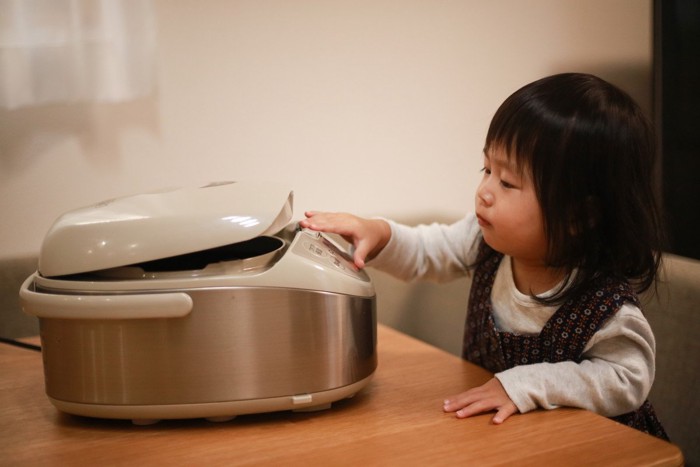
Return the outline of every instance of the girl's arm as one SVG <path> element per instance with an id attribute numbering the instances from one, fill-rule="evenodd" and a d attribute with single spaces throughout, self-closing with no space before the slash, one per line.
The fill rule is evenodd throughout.
<path id="1" fill-rule="evenodd" d="M 475 240 L 480 233 L 479 226 L 473 213 L 450 225 L 436 223 L 412 227 L 388 221 L 392 234 L 389 242 L 369 265 L 386 272 L 403 281 L 426 280 L 437 282 L 446 282 L 469 274 L 469 265 L 475 261 L 477 250 Z"/>
<path id="2" fill-rule="evenodd" d="M 626 303 L 605 326 L 595 334 L 585 352 L 583 362 L 543 363 L 519 366 L 497 374 L 496 378 L 500 381 L 509 397 L 515 404 L 520 412 L 526 412 L 539 407 L 550 409 L 562 406 L 581 407 L 609 417 L 623 414 L 638 409 L 647 398 L 654 378 L 655 367 L 654 363 L 655 345 L 653 334 L 648 323 L 638 308 Z"/>
<path id="3" fill-rule="evenodd" d="M 353 258 L 356 265 L 361 268 L 371 261 L 370 265 L 405 281 L 422 279 L 443 282 L 468 275 L 468 264 L 472 263 L 476 254 L 475 240 L 480 231 L 475 216 L 471 214 L 450 225 L 436 223 L 411 227 L 390 220 L 376 219 L 365 219 L 350 214 L 336 213 L 306 212 L 307 218 L 299 222 L 301 226 L 309 229 L 339 234 L 354 246 Z"/>

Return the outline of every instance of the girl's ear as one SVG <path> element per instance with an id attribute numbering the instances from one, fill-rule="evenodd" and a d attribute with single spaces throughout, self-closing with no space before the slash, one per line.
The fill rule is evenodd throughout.
<path id="1" fill-rule="evenodd" d="M 597 197 L 589 196 L 573 211 L 569 221 L 569 229 L 572 236 L 577 236 L 586 230 L 592 230 L 596 228 L 600 221 L 601 214 L 600 203 Z"/>

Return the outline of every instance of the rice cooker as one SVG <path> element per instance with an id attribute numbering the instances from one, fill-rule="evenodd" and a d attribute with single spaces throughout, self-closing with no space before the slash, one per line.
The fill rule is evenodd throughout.
<path id="1" fill-rule="evenodd" d="M 24 311 L 39 318 L 46 392 L 52 404 L 61 411 L 89 417 L 127 419 L 140 423 L 177 418 L 227 419 L 243 414 L 288 410 L 316 410 L 330 407 L 333 402 L 353 396 L 370 382 L 377 365 L 375 291 L 367 274 L 354 266 L 346 251 L 325 234 L 299 229 L 291 222 L 293 191 L 273 183 L 225 182 L 199 187 L 182 188 L 118 198 L 66 213 L 57 219 L 45 237 L 39 256 L 38 270 L 21 285 L 20 298 Z"/>

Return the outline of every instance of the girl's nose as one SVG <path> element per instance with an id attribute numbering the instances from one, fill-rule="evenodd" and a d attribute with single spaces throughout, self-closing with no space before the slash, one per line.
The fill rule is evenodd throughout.
<path id="1" fill-rule="evenodd" d="M 493 194 L 483 185 L 478 188 L 477 192 L 477 196 L 480 201 L 486 206 L 490 206 L 493 204 L 494 198 Z"/>

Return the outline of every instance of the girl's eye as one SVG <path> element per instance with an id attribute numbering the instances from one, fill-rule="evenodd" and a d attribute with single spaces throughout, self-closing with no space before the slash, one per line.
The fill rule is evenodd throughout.
<path id="1" fill-rule="evenodd" d="M 491 172 L 490 168 L 484 167 L 479 171 L 484 173 L 490 176 Z"/>
<path id="2" fill-rule="evenodd" d="M 508 182 L 503 180 L 500 181 L 502 182 L 500 182 L 503 187 L 507 189 L 515 188 L 515 186 Z"/>

